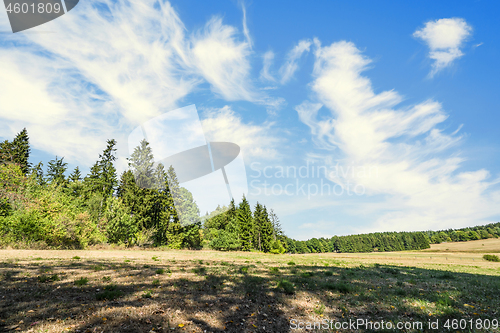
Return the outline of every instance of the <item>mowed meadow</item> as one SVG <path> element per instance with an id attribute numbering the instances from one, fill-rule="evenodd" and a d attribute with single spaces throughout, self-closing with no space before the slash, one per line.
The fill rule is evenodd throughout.
<path id="1" fill-rule="evenodd" d="M 411 332 L 498 332 L 494 325 L 500 318 L 500 263 L 487 261 L 482 258 L 485 253 L 500 253 L 500 239 L 489 239 L 470 242 L 436 244 L 426 251 L 341 254 L 336 253 L 277 255 L 249 252 L 231 252 L 172 250 L 128 250 L 111 248 L 82 250 L 0 250 L 0 330 L 31 332 L 286 332 L 297 331 L 342 332 L 396 331 Z M 334 323 L 344 322 L 348 319 L 406 323 L 406 328 L 398 330 L 335 328 Z M 326 327 L 307 329 L 307 323 L 325 323 L 326 319 L 333 321 Z M 439 329 L 430 329 L 427 323 L 439 320 Z M 422 328 L 415 326 L 419 322 L 423 323 Z M 478 327 L 477 322 L 488 325 Z"/>

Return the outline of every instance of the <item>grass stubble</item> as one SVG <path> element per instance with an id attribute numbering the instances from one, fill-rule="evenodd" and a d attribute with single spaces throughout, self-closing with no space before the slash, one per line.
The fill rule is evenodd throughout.
<path id="1" fill-rule="evenodd" d="M 483 260 L 480 253 L 463 254 L 467 261 L 441 253 L 406 252 L 402 253 L 343 255 L 333 254 L 285 255 L 268 255 L 256 253 L 225 253 L 209 251 L 58 251 L 0 250 L 0 331 L 49 332 L 291 332 L 290 321 L 319 322 L 325 319 L 339 321 L 355 320 L 360 318 L 375 321 L 409 322 L 438 320 L 443 323 L 448 319 L 500 319 L 500 263 Z M 484 329 L 463 331 L 489 332 Z M 334 329 L 317 332 L 336 332 Z M 442 326 L 439 331 L 448 331 Z M 355 332 L 348 329 L 341 332 Z M 404 332 L 419 331 L 408 329 Z"/>

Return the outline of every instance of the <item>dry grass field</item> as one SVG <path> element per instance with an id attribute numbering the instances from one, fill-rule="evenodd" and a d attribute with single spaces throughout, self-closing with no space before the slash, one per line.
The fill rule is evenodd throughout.
<path id="1" fill-rule="evenodd" d="M 465 242 L 447 243 L 435 244 L 431 245 L 431 249 L 425 250 L 423 251 L 440 252 L 463 252 L 486 253 L 500 253 L 500 239 L 494 238 L 489 239 L 479 240 Z"/>
<path id="2" fill-rule="evenodd" d="M 485 261 L 476 249 L 483 246 L 496 254 L 499 243 L 488 240 L 467 243 L 441 244 L 430 249 L 444 252 L 412 252 L 352 254 L 271 255 L 256 253 L 202 251 L 116 250 L 110 249 L 74 251 L 42 250 L 0 250 L 0 331 L 45 332 L 290 332 L 294 331 L 331 332 L 445 332 L 499 332 L 492 327 L 500 318 L 500 263 Z M 406 328 L 386 330 L 363 327 L 336 329 L 335 324 L 344 323 L 350 319 L 407 324 Z M 475 328 L 479 321 L 490 324 L 489 328 Z M 427 326 L 439 319 L 439 329 L 432 329 Z M 452 327 L 452 323 L 462 323 L 466 328 Z M 314 322 L 324 326 L 314 328 Z M 309 321 L 311 329 L 306 329 Z"/>

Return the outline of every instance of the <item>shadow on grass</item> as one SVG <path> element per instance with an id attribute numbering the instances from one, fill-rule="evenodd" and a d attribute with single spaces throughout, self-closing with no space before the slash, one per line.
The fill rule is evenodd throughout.
<path id="1" fill-rule="evenodd" d="M 87 261 L 74 260 L 56 261 L 39 260 L 22 266 L 11 261 L 0 265 L 0 330 L 44 331 L 44 329 L 78 332 L 152 332 L 172 331 L 201 332 L 293 332 L 290 319 L 313 322 L 358 320 L 423 323 L 422 329 L 401 329 L 405 332 L 422 331 L 437 332 L 428 328 L 429 320 L 440 322 L 439 332 L 448 330 L 442 325 L 449 319 L 499 319 L 500 283 L 498 277 L 409 267 L 385 265 L 351 268 L 295 265 L 277 267 L 276 264 L 238 265 L 214 261 L 209 266 L 189 261 L 178 261 L 174 264 L 157 263 L 146 265 L 131 262 Z M 83 275 L 100 274 L 99 279 L 76 283 L 75 274 Z M 363 327 L 352 330 L 347 329 L 342 332 L 369 332 Z M 332 324 L 332 329 L 317 330 L 323 332 L 338 331 Z"/>

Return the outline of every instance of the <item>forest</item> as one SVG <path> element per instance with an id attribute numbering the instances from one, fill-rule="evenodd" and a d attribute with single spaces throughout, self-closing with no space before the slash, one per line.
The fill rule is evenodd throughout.
<path id="1" fill-rule="evenodd" d="M 454 230 L 411 232 L 385 232 L 324 238 L 313 238 L 306 241 L 297 241 L 286 236 L 274 211 L 257 202 L 253 210 L 244 196 L 238 204 L 233 200 L 228 204 L 202 216 L 191 193 L 180 185 L 173 168 L 154 163 L 153 153 L 147 141 L 143 140 L 128 159 L 129 168 L 118 177 L 115 165 L 116 140 L 110 139 L 87 175 L 83 176 L 78 166 L 68 175 L 67 164 L 63 157 L 50 160 L 45 170 L 41 161 L 35 165 L 29 162 L 30 148 L 28 132 L 25 127 L 12 141 L 6 140 L 0 143 L 0 247 L 29 248 L 82 248 L 102 244 L 115 244 L 119 246 L 150 246 L 174 249 L 197 249 L 208 248 L 224 251 L 258 251 L 268 253 L 286 253 L 359 252 L 416 250 L 428 248 L 433 243 L 464 241 L 500 237 L 500 223 Z"/>

